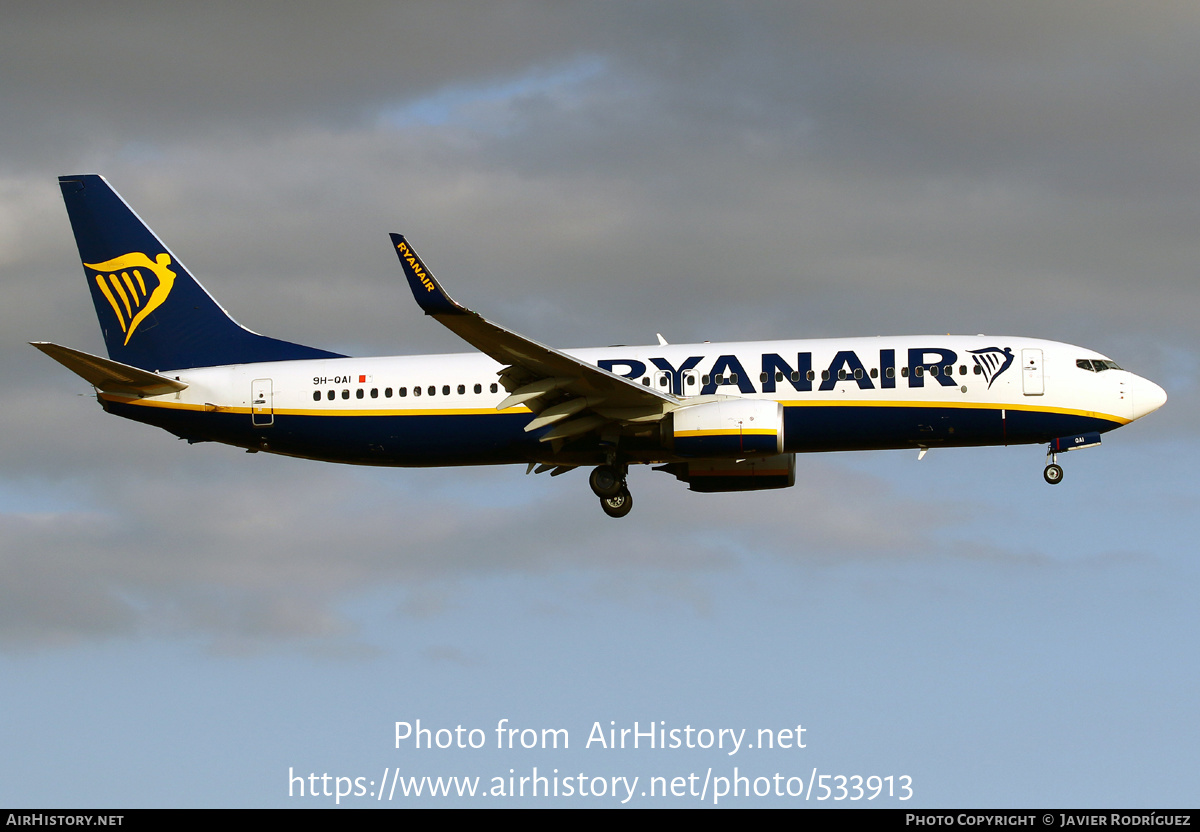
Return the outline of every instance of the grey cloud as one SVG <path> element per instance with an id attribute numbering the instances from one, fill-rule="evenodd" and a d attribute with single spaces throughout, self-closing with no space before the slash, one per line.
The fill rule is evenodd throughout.
<path id="1" fill-rule="evenodd" d="M 835 559 L 893 557 L 938 549 L 928 532 L 941 524 L 935 517 L 918 525 L 904 520 L 920 511 L 871 478 L 812 464 L 792 493 L 749 495 L 692 495 L 662 475 L 639 472 L 636 489 L 649 504 L 633 522 L 617 524 L 601 515 L 580 473 L 556 481 L 524 479 L 514 467 L 481 472 L 432 471 L 356 472 L 298 461 L 248 457 L 199 460 L 197 448 L 148 458 L 136 476 L 125 470 L 79 474 L 90 485 L 72 492 L 73 505 L 0 514 L 0 563 L 5 574 L 0 639 L 10 647 L 135 634 L 203 633 L 219 645 L 287 638 L 356 644 L 355 626 L 338 611 L 342 600 L 382 585 L 398 587 L 406 613 L 425 617 L 453 606 L 459 580 L 480 576 L 592 574 L 601 594 L 645 600 L 647 585 L 701 612 L 710 601 L 709 576 L 736 574 L 748 546 L 793 562 L 817 564 Z"/>
<path id="2" fill-rule="evenodd" d="M 1134 15 L 1108 5 L 1081 17 L 1065 4 L 1041 4 L 1015 10 L 933 3 L 903 4 L 902 11 L 855 4 L 758 5 L 734 15 L 722 4 L 631 6 L 518 4 L 472 7 L 472 35 L 427 4 L 360 6 L 335 22 L 319 10 L 210 8 L 193 20 L 131 7 L 108 12 L 97 27 L 86 8 L 64 40 L 99 38 L 96 49 L 71 49 L 72 61 L 119 53 L 111 71 L 150 81 L 180 108 L 196 97 L 192 78 L 236 76 L 213 107 L 197 105 L 193 130 L 161 140 L 144 156 L 88 135 L 91 148 L 109 146 L 105 167 L 120 189 L 137 188 L 186 261 L 232 277 L 252 272 L 246 321 L 254 327 L 285 279 L 317 338 L 338 338 L 337 328 L 385 332 L 363 309 L 378 305 L 362 281 L 391 278 L 369 254 L 387 219 L 422 232 L 453 274 L 483 275 L 520 296 L 564 290 L 553 309 L 566 317 L 604 297 L 634 297 L 647 280 L 681 286 L 686 319 L 712 318 L 711 305 L 732 311 L 734 326 L 780 311 L 777 296 L 800 297 L 775 326 L 817 327 L 831 315 L 808 312 L 808 297 L 873 331 L 886 331 L 882 313 L 839 300 L 868 286 L 885 293 L 879 307 L 911 306 L 911 326 L 937 331 L 945 318 L 972 318 L 970 329 L 1010 332 L 1023 314 L 1040 327 L 1058 317 L 1040 310 L 1083 302 L 1087 314 L 1144 322 L 1165 314 L 1190 323 L 1194 302 L 1156 308 L 1154 296 L 1134 290 L 1147 282 L 1194 293 L 1196 163 L 1187 138 L 1195 132 L 1197 59 L 1179 47 L 1191 21 L 1169 5 L 1149 5 Z M 474 121 L 400 130 L 375 121 L 379 111 L 453 87 L 500 85 L 582 60 L 603 68 L 556 91 L 511 92 Z M 119 51 L 104 38 L 153 43 L 177 25 L 225 37 L 168 39 L 182 69 L 150 70 L 137 50 Z M 48 22 L 28 11 L 13 21 L 14 60 L 51 61 L 26 55 Z M 264 127 L 243 115 L 243 93 L 295 115 Z M 59 86 L 68 95 L 97 95 L 103 70 L 71 70 L 92 83 Z M 368 118 L 325 118 L 333 99 L 373 114 Z M 628 333 L 590 338 L 628 341 L 654 324 L 634 319 Z M 374 80 L 396 74 L 420 79 L 400 89 Z M 1026 311 L 1014 299 L 1035 293 L 1045 301 Z M 356 60 L 325 64 L 354 46 Z M 737 337 L 726 330 L 684 337 Z M 570 333 L 586 320 L 553 324 Z M 750 268 L 754 281 L 729 280 Z"/>
<path id="3" fill-rule="evenodd" d="M 376 4 L 341 8 L 206 4 L 202 11 L 150 5 L 17 6 L 0 34 L 6 117 L 0 131 L 0 401 L 5 437 L 0 456 L 4 492 L 33 495 L 4 513 L 3 633 L 10 644 L 171 631 L 199 632 L 226 645 L 288 637 L 346 645 L 357 637 L 338 602 L 377 584 L 398 586 L 405 615 L 432 615 L 451 605 L 462 576 L 594 570 L 597 594 L 637 596 L 632 574 L 653 571 L 658 592 L 703 612 L 713 576 L 732 580 L 748 551 L 803 564 L 850 558 L 957 556 L 938 521 L 905 522 L 924 510 L 910 498 L 832 461 L 805 460 L 798 488 L 779 494 L 695 496 L 657 474 L 638 479 L 638 508 L 625 526 L 601 517 L 578 472 L 551 484 L 510 471 L 364 473 L 179 443 L 165 433 L 104 416 L 76 379 L 24 343 L 40 338 L 103 351 L 53 175 L 97 169 L 108 177 L 237 319 L 260 332 L 359 354 L 462 351 L 461 342 L 415 310 L 383 233 L 402 230 L 459 299 L 527 335 L 560 346 L 650 342 L 659 330 L 673 342 L 948 330 L 1051 337 L 1096 347 L 1143 374 L 1180 386 L 1157 429 L 1184 436 L 1196 387 L 1197 260 L 1196 19 L 1173 4 L 1030 4 L 926 4 L 474 4 Z M 436 98 L 439 118 L 406 121 L 396 113 Z"/>

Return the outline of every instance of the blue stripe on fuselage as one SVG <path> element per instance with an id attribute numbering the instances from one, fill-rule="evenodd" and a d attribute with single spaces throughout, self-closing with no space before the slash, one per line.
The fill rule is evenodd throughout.
<path id="1" fill-rule="evenodd" d="M 536 440 L 542 431 L 524 432 L 530 416 L 527 412 L 461 414 L 328 416 L 275 413 L 273 425 L 253 427 L 249 414 L 213 412 L 103 400 L 104 407 L 111 413 L 163 428 L 188 439 L 215 441 L 251 448 L 264 446 L 269 451 L 323 460 L 401 466 L 426 466 L 518 463 L 546 456 L 550 448 Z M 807 452 L 909 448 L 917 445 L 966 446 L 1039 443 L 1077 432 L 1105 432 L 1121 425 L 1116 420 L 1076 413 L 1030 410 L 899 405 L 893 407 L 844 405 L 812 406 L 789 404 L 784 407 L 786 452 Z M 583 438 L 571 444 L 581 450 L 599 440 Z"/>
<path id="2" fill-rule="evenodd" d="M 920 406 L 846 406 L 785 406 L 785 450 L 799 452 L 898 449 L 916 445 L 969 446 L 1040 443 L 1072 433 L 1091 431 L 1104 432 L 1120 426 L 1121 422 L 1083 414 L 1003 408 L 975 408 Z"/>

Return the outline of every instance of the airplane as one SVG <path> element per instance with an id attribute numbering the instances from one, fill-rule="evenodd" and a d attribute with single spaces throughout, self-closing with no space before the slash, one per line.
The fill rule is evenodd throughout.
<path id="1" fill-rule="evenodd" d="M 188 442 L 220 442 L 245 449 L 340 463 L 402 467 L 526 464 L 526 471 L 559 475 L 580 467 L 590 467 L 589 485 L 607 515 L 622 518 L 633 508 L 627 477 L 631 465 L 651 465 L 703 493 L 785 488 L 795 484 L 796 453 L 913 448 L 921 459 L 932 448 L 1046 443 L 1044 480 L 1057 485 L 1064 476 L 1057 455 L 1101 444 L 1101 435 L 1159 409 L 1167 399 L 1163 389 L 1093 350 L 1042 339 L 984 336 L 919 336 L 670 344 L 659 334 L 656 345 L 557 350 L 495 324 L 452 299 L 402 235 L 391 234 L 392 245 L 419 308 L 475 348 L 475 353 L 359 358 L 263 336 L 235 322 L 99 174 L 61 176 L 59 181 L 109 358 L 42 341 L 33 345 L 89 382 L 106 412 L 165 429 Z"/>

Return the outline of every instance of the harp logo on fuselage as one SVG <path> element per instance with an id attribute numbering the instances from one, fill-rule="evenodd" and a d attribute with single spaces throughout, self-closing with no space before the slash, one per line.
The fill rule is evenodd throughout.
<path id="1" fill-rule="evenodd" d="M 99 290 L 112 308 L 125 335 L 126 346 L 140 323 L 165 301 L 172 289 L 176 273 L 170 269 L 171 259 L 167 253 L 159 253 L 153 262 L 144 252 L 133 252 L 99 263 L 84 263 L 85 267 L 93 271 L 93 277 Z"/>
<path id="2" fill-rule="evenodd" d="M 992 382 L 1012 364 L 1014 357 L 1012 349 L 1006 346 L 1003 350 L 996 347 L 990 347 L 985 349 L 975 350 L 969 350 L 976 365 L 981 368 L 982 373 L 988 381 L 988 388 L 990 389 Z"/>

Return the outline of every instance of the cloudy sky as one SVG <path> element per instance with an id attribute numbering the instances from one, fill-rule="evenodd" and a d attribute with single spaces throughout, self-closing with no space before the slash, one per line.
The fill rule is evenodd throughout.
<path id="1" fill-rule="evenodd" d="M 0 748 L 0 806 L 331 806 L 333 799 L 289 796 L 289 772 L 379 779 L 386 768 L 414 775 L 517 776 L 554 769 L 594 777 L 823 775 L 912 777 L 912 800 L 878 797 L 871 806 L 1193 806 L 1200 671 L 1196 408 L 1200 337 L 1200 11 L 1176 2 L 395 3 L 5 4 L 0 44 Z M 104 353 L 55 177 L 102 172 L 242 324 L 274 336 L 357 355 L 461 351 L 461 342 L 413 307 L 385 234 L 402 231 L 457 298 L 514 329 L 555 346 L 807 337 L 942 332 L 1029 335 L 1084 345 L 1165 386 L 1168 406 L 1065 461 L 1065 483 L 1044 485 L 1042 448 L 840 454 L 800 458 L 795 489 L 747 495 L 701 495 L 649 470 L 630 475 L 638 506 L 623 522 L 604 517 L 581 474 L 526 478 L 524 469 L 360 470 L 180 442 L 163 432 L 104 415 L 82 382 L 25 344 L 40 339 Z M 648 751 L 583 748 L 591 727 L 637 723 L 684 728 L 805 728 L 805 749 Z M 488 730 L 485 750 L 395 749 L 395 721 Z M 516 727 L 569 729 L 569 750 L 495 750 L 498 720 Z M 618 805 L 610 796 L 536 801 L 532 805 Z M 698 805 L 699 798 L 637 798 L 631 805 Z M 791 798 L 744 798 L 730 805 L 804 804 Z"/>

